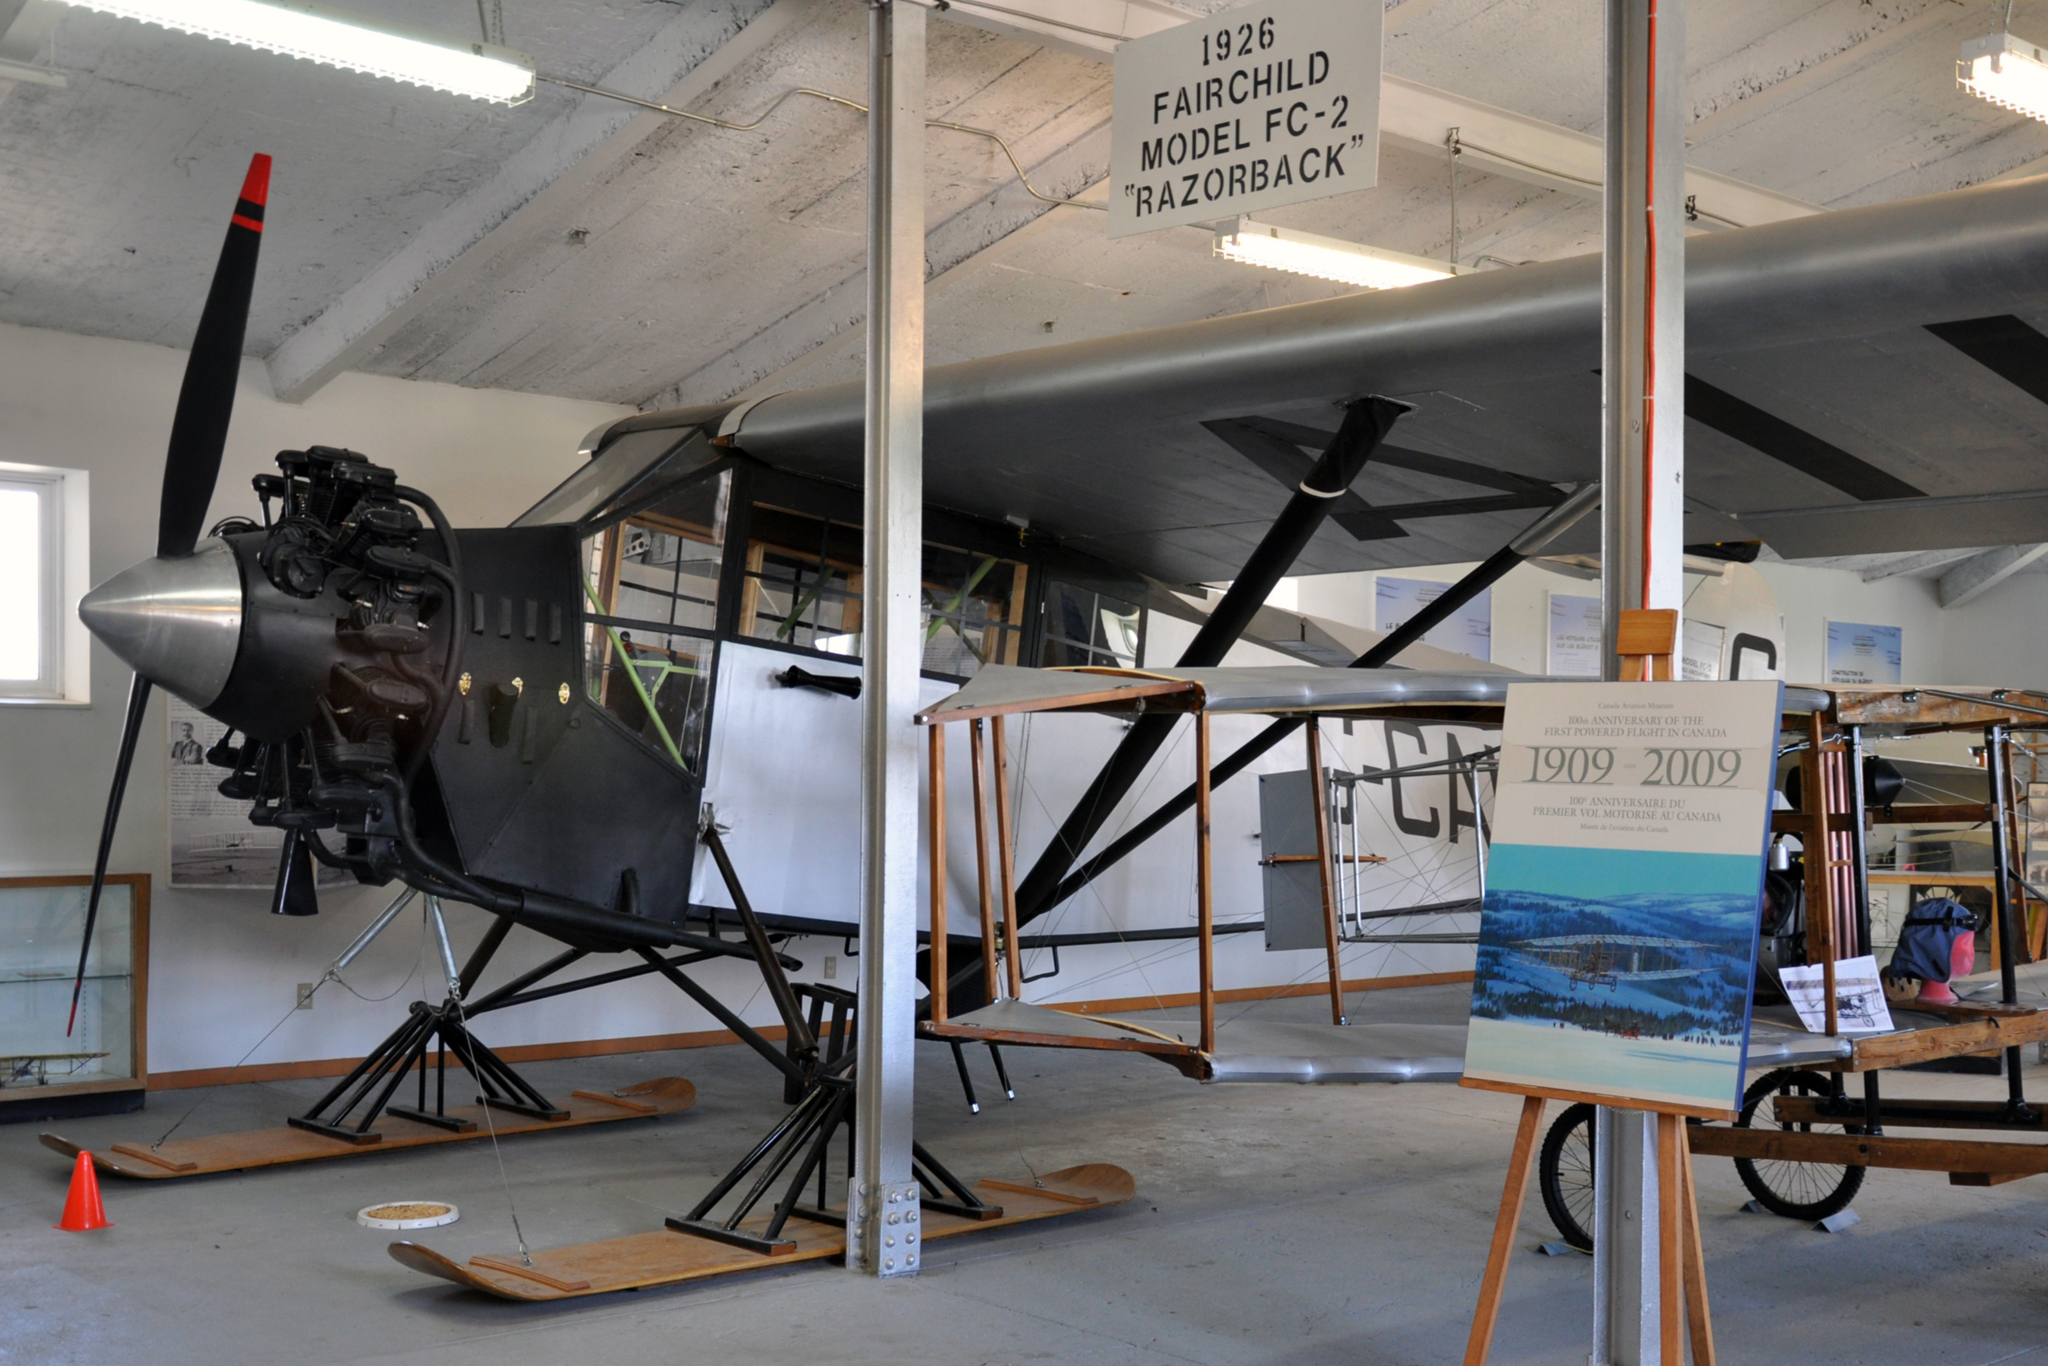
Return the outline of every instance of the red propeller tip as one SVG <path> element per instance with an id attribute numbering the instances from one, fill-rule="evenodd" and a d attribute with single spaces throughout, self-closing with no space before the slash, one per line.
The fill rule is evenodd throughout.
<path id="1" fill-rule="evenodd" d="M 272 160 L 271 155 L 258 153 L 253 155 L 240 198 L 258 206 L 266 205 Z"/>

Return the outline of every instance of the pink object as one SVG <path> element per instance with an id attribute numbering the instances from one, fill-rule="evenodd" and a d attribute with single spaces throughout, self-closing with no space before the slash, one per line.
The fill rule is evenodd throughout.
<path id="1" fill-rule="evenodd" d="M 1974 933 L 1965 932 L 1955 939 L 1951 954 L 1951 980 L 1969 975 L 1974 972 L 1976 956 Z M 1936 1005 L 1954 1005 L 1959 999 L 1946 982 L 1925 982 L 1916 998 L 1919 1002 Z"/>

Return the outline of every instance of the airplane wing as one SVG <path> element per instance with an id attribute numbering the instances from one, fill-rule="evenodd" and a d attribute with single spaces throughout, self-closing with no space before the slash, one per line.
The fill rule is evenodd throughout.
<path id="1" fill-rule="evenodd" d="M 1600 258 L 1595 254 L 937 367 L 926 376 L 926 499 L 989 519 L 1020 517 L 1075 548 L 1172 583 L 1232 578 L 1340 419 L 1334 404 L 1371 392 L 1414 404 L 1297 563 L 1296 573 L 1373 569 L 1484 558 L 1561 495 L 1559 485 L 1599 476 Z M 2048 176 L 1692 238 L 1687 242 L 1687 542 L 1760 539 L 1788 558 L 2048 540 Z M 863 395 L 857 382 L 625 419 L 604 435 L 607 445 L 633 433 L 698 427 L 777 467 L 853 483 L 861 477 Z M 1597 548 L 1590 522 L 1558 546 L 1560 552 Z"/>

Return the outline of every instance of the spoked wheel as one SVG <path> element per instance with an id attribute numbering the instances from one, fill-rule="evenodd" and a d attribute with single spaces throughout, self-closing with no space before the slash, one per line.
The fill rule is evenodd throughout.
<path id="1" fill-rule="evenodd" d="M 1846 1208 L 1859 1190 L 1867 1170 L 1863 1167 L 1787 1160 L 1754 1160 L 1737 1157 L 1733 1161 L 1742 1183 L 1765 1209 L 1780 1216 L 1808 1221 L 1823 1219 Z M 1737 1127 L 1805 1133 L 1861 1133 L 1861 1125 L 1793 1123 L 1777 1119 L 1777 1100 L 1781 1097 L 1823 1097 L 1832 1093 L 1831 1081 L 1824 1074 L 1809 1070 L 1779 1069 L 1760 1078 L 1747 1088 Z"/>
<path id="2" fill-rule="evenodd" d="M 1539 1185 L 1546 1210 L 1559 1233 L 1570 1246 L 1589 1253 L 1594 1245 L 1589 1229 L 1594 1219 L 1595 1177 L 1595 1106 L 1579 1102 L 1566 1108 L 1548 1130 L 1539 1155 Z"/>

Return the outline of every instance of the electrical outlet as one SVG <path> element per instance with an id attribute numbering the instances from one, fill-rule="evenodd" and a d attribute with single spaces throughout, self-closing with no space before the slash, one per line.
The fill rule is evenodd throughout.
<path id="1" fill-rule="evenodd" d="M 297 1010 L 310 1010 L 313 1006 L 315 983 L 299 983 L 296 988 Z"/>
<path id="2" fill-rule="evenodd" d="M 823 958 L 822 977 L 826 980 L 836 980 L 838 960 L 836 956 L 826 956 Z"/>

